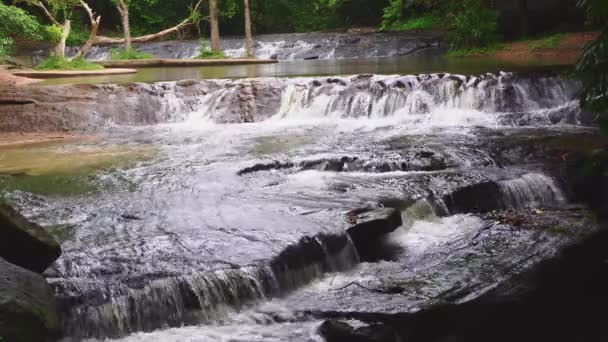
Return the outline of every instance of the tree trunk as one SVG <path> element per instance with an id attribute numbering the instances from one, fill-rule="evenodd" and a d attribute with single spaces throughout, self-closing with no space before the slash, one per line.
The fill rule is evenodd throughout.
<path id="1" fill-rule="evenodd" d="M 211 36 L 211 48 L 213 52 L 221 52 L 220 42 L 219 29 L 219 24 L 217 14 L 217 0 L 209 0 L 210 8 L 210 14 Z"/>
<path id="2" fill-rule="evenodd" d="M 65 58 L 66 42 L 71 30 L 71 21 L 66 19 L 63 25 L 62 26 L 62 34 L 59 42 L 55 47 L 55 56 L 59 58 Z"/>
<path id="3" fill-rule="evenodd" d="M 246 43 L 245 41 L 246 53 L 247 57 L 254 57 L 254 44 L 252 36 L 251 22 L 250 13 L 249 0 L 244 0 L 244 7 L 245 25 L 245 29 Z"/>
<path id="4" fill-rule="evenodd" d="M 74 57 L 74 59 L 77 58 L 84 58 L 93 46 L 97 36 L 97 32 L 100 24 L 101 18 L 102 17 L 97 17 L 97 18 L 94 22 L 93 21 L 91 26 L 89 38 Z"/>
<path id="5" fill-rule="evenodd" d="M 120 14 L 123 30 L 125 51 L 131 50 L 132 46 L 132 41 L 130 29 L 129 11 L 129 7 L 123 0 L 119 0 L 117 4 L 117 8 Z"/>
<path id="6" fill-rule="evenodd" d="M 528 0 L 518 0 L 518 9 L 520 16 L 520 33 L 521 37 L 525 37 L 529 36 L 530 32 L 529 21 L 528 4 Z"/>

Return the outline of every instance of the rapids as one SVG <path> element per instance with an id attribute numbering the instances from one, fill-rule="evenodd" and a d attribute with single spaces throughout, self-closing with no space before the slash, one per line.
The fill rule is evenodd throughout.
<path id="1" fill-rule="evenodd" d="M 187 86 L 200 92 L 184 91 L 178 83 L 147 84 L 147 96 L 159 102 L 170 123 L 139 127 L 112 124 L 107 144 L 156 147 L 156 155 L 129 168 L 104 169 L 93 180 L 105 185 L 98 191 L 76 196 L 47 197 L 16 191 L 8 195 L 29 217 L 46 226 L 71 226 L 72 236 L 63 243 L 64 254 L 46 274 L 62 307 L 66 340 L 119 338 L 125 341 L 322 341 L 314 332 L 319 323 L 309 312 L 355 311 L 394 312 L 414 310 L 445 293 L 464 299 L 483 291 L 569 241 L 565 237 L 495 227 L 477 213 L 478 203 L 463 203 L 461 193 L 472 193 L 476 199 L 496 198 L 492 209 L 564 208 L 569 199 L 548 167 L 538 162 L 505 163 L 493 142 L 508 136 L 560 137 L 592 131 L 574 98 L 579 85 L 554 75 L 525 75 L 504 73 L 469 76 L 438 74 L 411 76 L 364 75 L 348 77 L 197 81 Z M 378 260 L 363 260 L 345 230 L 350 226 L 346 214 L 356 208 L 376 208 L 384 206 L 402 209 L 404 225 L 389 236 Z M 353 282 L 380 284 L 396 282 L 409 284 L 411 290 L 400 296 L 373 294 L 348 286 Z M 454 294 L 467 283 L 476 291 Z M 480 238 L 484 243 L 471 245 Z"/>

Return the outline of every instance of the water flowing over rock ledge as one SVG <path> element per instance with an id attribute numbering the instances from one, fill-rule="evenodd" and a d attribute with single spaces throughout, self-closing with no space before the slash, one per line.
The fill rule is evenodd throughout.
<path id="1" fill-rule="evenodd" d="M 423 123 L 430 120 L 446 124 L 463 124 L 471 122 L 483 125 L 547 125 L 559 123 L 589 123 L 590 119 L 582 114 L 574 98 L 579 86 L 576 82 L 551 74 L 522 74 L 503 73 L 475 76 L 465 76 L 445 74 L 433 74 L 414 76 L 385 76 L 363 75 L 347 77 L 290 79 L 270 78 L 235 80 L 186 81 L 150 84 L 100 85 L 13 88 L 3 89 L 0 101 L 0 132 L 96 130 L 112 125 L 143 125 L 190 120 L 207 120 L 218 123 L 258 122 L 270 119 L 335 118 L 395 118 Z M 466 113 L 455 112 L 448 116 L 443 112 L 448 109 L 466 111 Z"/>
<path id="2" fill-rule="evenodd" d="M 386 33 L 321 33 L 270 35 L 257 35 L 255 44 L 256 56 L 260 58 L 283 60 L 337 59 L 346 58 L 387 57 L 408 55 L 420 52 L 441 53 L 443 46 L 443 39 L 440 34 L 430 33 L 390 32 Z M 143 44 L 134 44 L 139 51 L 151 54 L 158 58 L 175 58 L 184 59 L 195 58 L 199 52 L 200 43 L 196 40 L 186 41 L 155 42 Z M 223 37 L 221 42 L 222 48 L 229 57 L 241 57 L 245 55 L 245 51 L 242 37 Z M 93 60 L 108 60 L 111 56 L 111 46 L 95 46 L 86 57 Z M 35 53 L 34 61 L 38 61 L 47 54 L 44 50 Z M 68 54 L 73 54 L 77 51 L 68 51 Z"/>

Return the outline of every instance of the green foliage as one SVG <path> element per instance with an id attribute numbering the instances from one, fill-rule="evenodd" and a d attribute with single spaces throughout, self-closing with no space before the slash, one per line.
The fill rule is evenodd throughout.
<path id="1" fill-rule="evenodd" d="M 213 59 L 226 58 L 226 56 L 224 52 L 223 51 L 215 52 L 212 50 L 207 40 L 203 39 L 199 39 L 199 53 L 197 57 L 199 59 Z"/>
<path id="2" fill-rule="evenodd" d="M 0 36 L 0 63 L 6 62 L 9 58 L 12 52 L 13 45 L 13 41 L 12 38 L 8 37 L 4 37 Z"/>
<path id="3" fill-rule="evenodd" d="M 49 42 L 54 44 L 58 43 L 61 39 L 62 34 L 62 30 L 60 27 L 52 25 L 47 25 L 49 26 L 44 26 L 42 32 L 42 39 Z"/>
<path id="4" fill-rule="evenodd" d="M 133 49 L 126 50 L 122 48 L 117 49 L 111 49 L 111 55 L 113 60 L 135 60 L 152 59 L 155 57 L 148 53 L 140 52 L 132 48 Z"/>
<path id="5" fill-rule="evenodd" d="M 400 21 L 396 21 L 389 25 L 388 27 L 383 24 L 380 30 L 395 31 L 425 30 L 437 28 L 441 24 L 441 19 L 436 13 L 432 13 L 418 17 L 410 18 Z"/>
<path id="6" fill-rule="evenodd" d="M 71 60 L 54 56 L 52 56 L 44 60 L 34 69 L 39 70 L 99 70 L 104 68 L 102 66 L 88 61 L 83 58 L 79 58 Z"/>
<path id="7" fill-rule="evenodd" d="M 555 34 L 540 40 L 537 40 L 528 42 L 528 47 L 532 50 L 555 49 L 559 43 L 560 43 L 564 40 L 565 36 L 564 34 Z"/>
<path id="8" fill-rule="evenodd" d="M 89 29 L 83 26 L 76 26 L 71 29 L 70 34 L 66 40 L 66 44 L 69 46 L 80 46 L 84 44 L 88 39 L 90 34 Z"/>
<path id="9" fill-rule="evenodd" d="M 605 122 L 608 118 L 606 114 L 608 111 L 608 26 L 602 32 L 598 38 L 587 47 L 578 62 L 575 69 L 576 74 L 583 84 L 582 90 L 580 96 L 582 106 L 602 115 L 603 126 L 608 133 L 608 126 Z"/>
<path id="10" fill-rule="evenodd" d="M 41 26 L 36 19 L 36 18 L 28 14 L 23 10 L 14 6 L 5 5 L 4 3 L 0 2 L 0 35 L 7 37 L 20 37 L 38 40 L 42 39 L 41 30 Z"/>
<path id="11" fill-rule="evenodd" d="M 451 43 L 454 48 L 468 48 L 488 46 L 497 40 L 498 17 L 496 12 L 485 7 L 482 0 L 466 0 L 458 1 L 452 0 L 449 4 L 448 31 L 448 37 Z"/>
<path id="12" fill-rule="evenodd" d="M 453 49 L 449 51 L 447 55 L 450 57 L 467 57 L 472 56 L 491 55 L 497 51 L 503 49 L 503 44 L 494 43 L 484 47 L 462 48 L 460 49 Z"/>

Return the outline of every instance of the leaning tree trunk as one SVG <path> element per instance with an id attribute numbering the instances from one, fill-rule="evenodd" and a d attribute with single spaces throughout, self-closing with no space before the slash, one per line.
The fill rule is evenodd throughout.
<path id="1" fill-rule="evenodd" d="M 211 36 L 211 45 L 212 51 L 217 52 L 221 51 L 220 42 L 219 29 L 219 25 L 217 13 L 217 0 L 210 0 L 209 5 L 210 3 L 210 14 Z"/>
<path id="2" fill-rule="evenodd" d="M 117 7 L 121 17 L 122 27 L 123 27 L 124 41 L 125 50 L 127 51 L 131 50 L 132 46 L 132 42 L 130 29 L 129 10 L 128 5 L 122 0 L 118 0 Z"/>
<path id="3" fill-rule="evenodd" d="M 81 5 L 87 13 L 89 17 L 91 27 L 90 28 L 90 32 L 88 40 L 85 43 L 80 49 L 78 53 L 73 58 L 84 58 L 90 50 L 94 44 L 97 38 L 97 34 L 100 24 L 101 20 L 101 16 L 97 16 L 95 19 L 95 15 L 90 7 L 84 0 L 80 0 Z"/>
<path id="4" fill-rule="evenodd" d="M 249 0 L 244 0 L 244 5 L 245 27 L 245 33 L 246 39 L 245 43 L 246 53 L 247 57 L 254 57 L 254 44 L 252 36 L 251 22 L 250 13 Z"/>
<path id="5" fill-rule="evenodd" d="M 65 54 L 66 46 L 67 39 L 70 34 L 71 28 L 71 21 L 66 19 L 63 24 L 62 27 L 62 34 L 60 40 L 55 47 L 55 56 L 59 58 L 65 58 Z"/>

